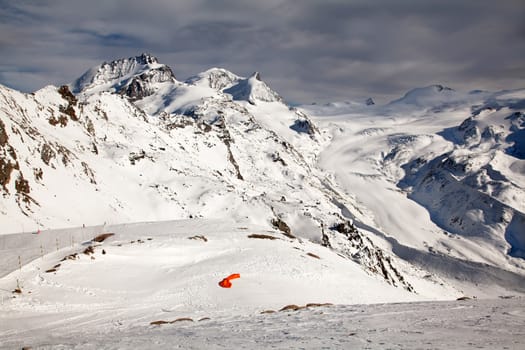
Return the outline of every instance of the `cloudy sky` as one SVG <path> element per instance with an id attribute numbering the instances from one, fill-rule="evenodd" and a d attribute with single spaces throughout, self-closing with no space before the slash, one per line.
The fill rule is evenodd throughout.
<path id="1" fill-rule="evenodd" d="M 263 79 L 289 102 L 302 103 L 348 100 L 371 96 L 382 102 L 398 97 L 411 88 L 439 83 L 461 90 L 480 89 L 494 90 L 525 87 L 525 0 L 253 0 L 38 0 L 0 0 L 0 83 L 24 91 L 32 91 L 49 84 L 70 83 L 89 68 L 102 62 L 149 52 L 171 67 L 180 81 L 211 67 L 223 67 L 244 76 L 259 70 Z"/>

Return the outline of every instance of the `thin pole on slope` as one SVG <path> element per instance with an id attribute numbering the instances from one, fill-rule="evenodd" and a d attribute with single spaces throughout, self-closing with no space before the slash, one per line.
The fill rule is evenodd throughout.
<path id="1" fill-rule="evenodd" d="M 20 272 L 22 268 L 21 258 L 20 254 L 18 257 L 19 268 Z"/>

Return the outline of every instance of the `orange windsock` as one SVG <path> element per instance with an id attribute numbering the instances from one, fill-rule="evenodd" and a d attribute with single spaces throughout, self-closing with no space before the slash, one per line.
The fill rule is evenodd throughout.
<path id="1" fill-rule="evenodd" d="M 224 280 L 223 278 L 223 280 L 219 282 L 219 286 L 223 287 L 224 288 L 231 288 L 232 284 L 229 280 L 225 278 Z"/>
<path id="2" fill-rule="evenodd" d="M 231 288 L 232 286 L 231 280 L 234 279 L 240 278 L 240 274 L 238 273 L 234 273 L 225 278 L 217 284 L 220 284 L 218 285 L 224 288 Z"/>

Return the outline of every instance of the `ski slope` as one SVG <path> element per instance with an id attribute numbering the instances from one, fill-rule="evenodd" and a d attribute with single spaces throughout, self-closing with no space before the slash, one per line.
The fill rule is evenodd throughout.
<path id="1" fill-rule="evenodd" d="M 299 347 L 316 348 L 343 348 L 347 346 L 382 348 L 385 344 L 395 348 L 412 348 L 420 346 L 423 341 L 437 348 L 449 346 L 452 335 L 460 348 L 468 348 L 474 344 L 505 344 L 513 348 L 519 348 L 525 315 L 521 299 L 453 301 L 436 303 L 431 300 L 453 300 L 462 295 L 455 289 L 434 281 L 421 279 L 416 286 L 425 293 L 416 294 L 390 285 L 377 276 L 367 273 L 356 263 L 314 243 L 286 237 L 279 232 L 228 221 L 190 220 L 110 226 L 93 230 L 115 233 L 101 243 L 87 240 L 45 255 L 0 279 L 2 302 L 0 306 L 0 349 L 30 346 L 41 348 L 113 348 L 126 349 L 175 344 L 183 348 L 219 348 L 226 346 L 237 348 Z M 61 231 L 41 231 L 38 237 L 43 244 L 52 244 Z M 231 273 L 239 273 L 241 277 L 233 281 L 230 290 L 219 287 L 218 282 Z M 278 311 L 288 305 L 305 306 L 314 303 L 306 309 Z M 151 325 L 157 321 L 168 322 L 187 318 L 171 324 Z M 37 239 L 33 236 L 18 234 L 20 240 Z M 70 232 L 88 231 L 93 228 L 79 228 Z M 76 259 L 61 260 L 78 252 Z M 91 245 L 94 253 L 82 253 Z M 22 293 L 11 293 L 18 285 Z M 266 238 L 248 238 L 255 234 Z"/>
<path id="2" fill-rule="evenodd" d="M 102 242 L 87 240 L 50 252 L 15 270 L 0 279 L 0 292 L 2 299 L 0 318 L 0 348 L 33 336 L 38 345 L 43 345 L 50 334 L 71 334 L 85 329 L 88 333 L 128 331 L 137 327 L 149 329 L 150 322 L 188 317 L 197 320 L 208 317 L 214 320 L 257 315 L 264 310 L 278 310 L 286 305 L 327 304 L 360 304 L 401 302 L 457 298 L 461 293 L 450 286 L 416 276 L 411 277 L 422 294 L 417 294 L 392 286 L 376 275 L 365 272 L 359 264 L 329 249 L 305 240 L 288 238 L 277 231 L 227 221 L 194 219 L 190 220 L 109 226 L 103 230 L 115 234 Z M 53 247 L 56 237 L 67 230 L 43 231 L 37 236 L 28 234 L 17 235 L 21 242 L 38 239 L 44 247 Z M 217 283 L 232 273 L 239 273 L 241 277 L 233 281 L 230 289 L 221 288 Z M 17 248 L 3 248 L 2 257 L 17 253 Z M 79 228 L 70 232 L 89 231 L 93 228 Z M 89 247 L 93 247 L 93 253 L 82 253 Z M 12 292 L 19 286 L 21 293 Z"/>

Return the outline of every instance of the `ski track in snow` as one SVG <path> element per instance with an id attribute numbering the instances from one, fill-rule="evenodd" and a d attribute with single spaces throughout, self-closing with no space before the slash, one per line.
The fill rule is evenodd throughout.
<path id="1" fill-rule="evenodd" d="M 0 348 L 20 348 L 25 345 L 40 349 L 134 349 L 143 348 L 218 349 L 226 348 L 243 349 L 287 349 L 292 348 L 319 349 L 522 349 L 525 345 L 525 309 L 522 298 L 511 299 L 440 302 L 331 306 L 258 315 L 224 317 L 192 322 L 186 321 L 157 326 L 136 324 L 129 328 L 118 320 L 118 315 L 112 315 L 114 322 L 113 327 L 91 331 L 86 327 L 89 322 L 98 323 L 100 319 L 86 320 L 64 316 L 70 325 L 65 332 L 55 332 L 51 327 L 24 332 L 23 339 L 4 335 Z"/>

